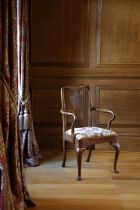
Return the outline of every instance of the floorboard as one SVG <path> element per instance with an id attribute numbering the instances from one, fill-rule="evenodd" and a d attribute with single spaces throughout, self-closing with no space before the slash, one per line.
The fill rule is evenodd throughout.
<path id="1" fill-rule="evenodd" d="M 73 151 L 69 151 L 67 157 L 66 167 L 64 168 L 61 167 L 62 156 L 62 152 L 55 152 L 57 151 L 49 152 L 42 152 L 42 158 L 40 166 L 27 168 L 25 169 L 27 186 L 32 198 L 36 204 L 35 210 L 105 210 L 140 210 L 140 152 L 122 152 L 118 164 L 120 172 L 119 174 L 112 173 L 113 165 L 114 152 L 107 152 L 95 151 L 92 155 L 91 161 L 89 163 L 85 162 L 87 154 L 86 151 L 83 156 L 82 169 L 82 181 L 76 181 L 75 178 L 77 174 L 77 166 L 75 153 Z"/>

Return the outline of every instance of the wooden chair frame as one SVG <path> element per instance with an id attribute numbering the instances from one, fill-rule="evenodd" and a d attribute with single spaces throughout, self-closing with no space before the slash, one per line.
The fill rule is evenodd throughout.
<path id="1" fill-rule="evenodd" d="M 79 86 L 66 86 L 61 88 L 61 99 L 62 107 L 60 111 L 62 115 L 63 129 L 63 158 L 62 167 L 65 167 L 66 162 L 67 144 L 68 142 L 72 142 L 70 143 L 74 144 L 77 157 L 78 173 L 78 175 L 76 179 L 79 181 L 81 180 L 81 173 L 82 155 L 83 151 L 87 150 L 85 149 L 89 149 L 89 151 L 88 156 L 86 161 L 89 162 L 90 160 L 92 150 L 95 148 L 95 144 L 103 143 L 108 142 L 113 146 L 115 150 L 114 167 L 114 173 L 118 173 L 119 172 L 117 169 L 117 163 L 120 151 L 120 146 L 117 140 L 117 137 L 115 136 L 111 137 L 113 138 L 104 137 L 100 137 L 92 139 L 87 139 L 83 141 L 78 141 L 76 140 L 75 127 L 77 120 L 77 118 L 74 112 L 70 112 L 66 110 L 65 105 L 64 92 L 66 89 L 70 89 L 73 90 L 77 88 L 82 89 L 82 88 L 86 88 L 89 92 L 90 91 L 90 87 L 87 85 L 83 85 Z M 110 110 L 106 109 L 99 109 L 93 106 L 92 107 L 90 102 L 90 108 L 89 106 L 91 119 L 92 122 L 92 112 L 101 112 L 108 113 L 112 116 L 111 117 L 107 123 L 107 129 L 111 131 L 111 125 L 113 121 L 114 121 L 116 117 L 114 113 Z M 66 117 L 69 116 L 72 118 L 71 125 L 71 137 L 68 139 L 65 134 L 65 133 L 67 129 Z"/>

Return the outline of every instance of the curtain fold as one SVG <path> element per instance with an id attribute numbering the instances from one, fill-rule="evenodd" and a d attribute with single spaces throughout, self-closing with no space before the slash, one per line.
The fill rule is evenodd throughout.
<path id="1" fill-rule="evenodd" d="M 3 210 L 16 210 L 15 206 L 14 205 L 14 201 L 11 190 L 9 177 L 8 173 L 8 169 L 6 155 L 6 151 L 3 139 L 2 129 L 1 125 L 1 121 L 0 124 L 0 209 Z M 23 209 L 25 208 L 20 208 Z"/>
<path id="2" fill-rule="evenodd" d="M 29 21 L 28 14 L 28 1 L 24 0 L 20 1 L 18 1 L 17 12 L 17 38 L 18 42 L 17 46 L 18 52 L 18 99 L 19 123 L 20 131 L 22 142 L 22 148 L 24 152 L 24 163 L 29 166 L 34 166 L 39 165 L 39 161 L 40 157 L 39 149 L 34 130 L 31 106 L 29 88 L 29 29 L 28 25 Z"/>
<path id="3" fill-rule="evenodd" d="M 24 54 L 24 51 L 21 46 L 18 46 L 18 29 L 17 25 L 18 21 L 18 8 L 19 2 L 25 6 L 26 0 L 0 0 L 0 84 L 1 82 L 0 91 L 1 96 L 0 99 L 0 196 L 0 208 L 3 210 L 24 210 L 26 205 L 27 206 L 31 207 L 35 205 L 31 200 L 27 188 L 25 181 L 25 176 L 23 168 L 23 162 L 24 150 L 25 144 L 23 145 L 19 129 L 18 108 L 18 76 L 19 66 L 21 62 L 19 59 L 19 54 L 18 50 Z M 25 7 L 23 7 L 24 15 L 21 19 L 25 17 Z M 25 72 L 26 66 L 21 70 Z M 19 27 L 21 27 L 22 22 L 21 20 Z M 39 151 L 38 146 L 36 151 Z M 23 38 L 25 38 L 25 33 Z M 22 63 L 24 63 L 24 59 Z"/>

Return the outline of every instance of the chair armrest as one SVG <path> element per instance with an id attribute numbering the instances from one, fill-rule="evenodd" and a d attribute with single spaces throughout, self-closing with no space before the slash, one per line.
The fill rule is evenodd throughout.
<path id="1" fill-rule="evenodd" d="M 108 122 L 107 125 L 107 129 L 111 130 L 109 129 L 111 129 L 111 125 L 112 121 L 114 121 L 116 117 L 116 116 L 113 111 L 112 111 L 108 109 L 99 109 L 95 107 L 90 107 L 90 111 L 96 111 L 100 112 L 109 113 L 113 116 L 112 117 Z"/>
<path id="2" fill-rule="evenodd" d="M 74 136 L 74 127 L 77 119 L 74 113 L 68 112 L 61 109 L 60 112 L 62 115 L 72 116 L 73 117 L 73 121 L 71 125 L 71 128 L 72 136 Z M 63 123 L 64 123 L 64 122 L 63 121 Z"/>

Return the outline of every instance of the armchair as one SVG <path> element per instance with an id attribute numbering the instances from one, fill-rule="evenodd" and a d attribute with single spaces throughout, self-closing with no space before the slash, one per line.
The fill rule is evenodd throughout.
<path id="1" fill-rule="evenodd" d="M 62 167 L 65 167 L 66 162 L 67 146 L 68 141 L 74 145 L 77 157 L 78 173 L 77 180 L 80 181 L 81 179 L 81 174 L 82 154 L 87 148 L 89 151 L 88 156 L 86 161 L 89 162 L 90 160 L 92 150 L 95 148 L 95 144 L 105 143 L 107 142 L 111 144 L 115 149 L 114 168 L 113 167 L 114 173 L 118 173 L 117 166 L 117 162 L 119 155 L 120 150 L 120 146 L 117 140 L 117 134 L 111 130 L 111 123 L 115 118 L 115 114 L 111 111 L 107 109 L 99 109 L 95 107 L 91 106 L 90 86 L 86 85 L 79 86 L 66 86 L 61 88 L 61 99 L 62 107 L 60 111 L 62 115 L 63 133 L 63 158 Z M 103 128 L 97 127 L 93 125 L 93 117 L 95 112 L 101 112 L 108 113 L 112 116 L 107 123 L 107 129 Z"/>

